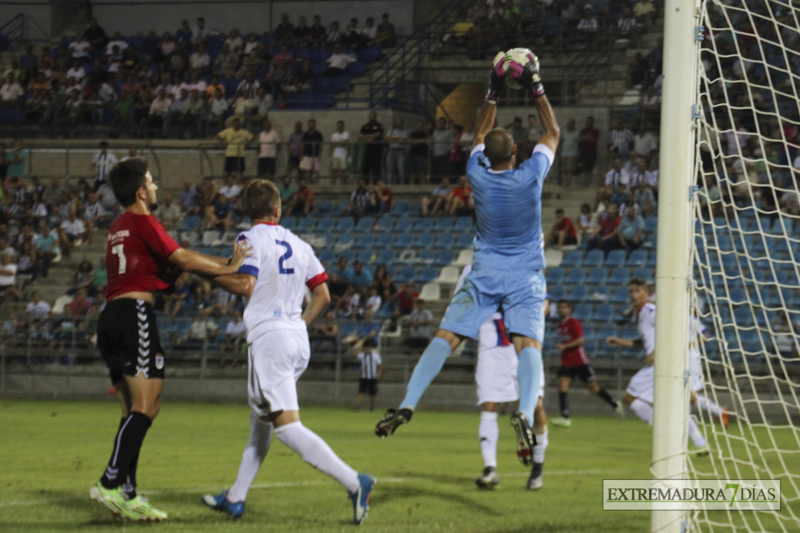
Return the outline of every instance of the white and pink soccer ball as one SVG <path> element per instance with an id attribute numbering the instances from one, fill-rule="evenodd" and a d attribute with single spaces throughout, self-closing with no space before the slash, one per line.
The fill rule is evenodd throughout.
<path id="1" fill-rule="evenodd" d="M 524 67 L 529 63 L 535 63 L 538 71 L 538 59 L 529 48 L 515 48 L 504 52 L 499 52 L 495 57 L 493 63 L 495 71 L 500 75 L 506 74 L 506 85 L 513 89 L 521 89 L 522 87 L 519 80 L 523 74 Z"/>

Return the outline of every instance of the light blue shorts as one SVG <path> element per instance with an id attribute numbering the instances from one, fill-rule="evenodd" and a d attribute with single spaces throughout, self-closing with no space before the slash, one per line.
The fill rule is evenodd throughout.
<path id="1" fill-rule="evenodd" d="M 499 309 L 502 313 L 506 329 L 510 333 L 520 335 L 542 342 L 544 334 L 544 305 L 546 294 L 546 282 L 542 271 L 531 271 L 522 273 L 492 270 L 472 270 L 466 277 L 462 286 L 454 296 L 444 315 L 440 328 L 476 340 L 481 325 Z"/>

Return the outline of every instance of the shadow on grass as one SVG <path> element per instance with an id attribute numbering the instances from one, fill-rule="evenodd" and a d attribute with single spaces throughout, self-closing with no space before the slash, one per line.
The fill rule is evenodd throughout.
<path id="1" fill-rule="evenodd" d="M 481 503 L 472 498 L 449 492 L 406 486 L 385 484 L 371 496 L 370 506 L 382 506 L 388 503 L 396 502 L 411 498 L 425 497 L 440 502 L 450 502 L 472 510 L 476 510 L 491 516 L 499 516 L 502 514 L 497 512 L 496 508 Z"/>

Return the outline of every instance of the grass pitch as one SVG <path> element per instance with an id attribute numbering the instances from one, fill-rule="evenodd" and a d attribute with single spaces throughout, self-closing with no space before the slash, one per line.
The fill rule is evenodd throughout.
<path id="1" fill-rule="evenodd" d="M 139 488 L 156 506 L 170 513 L 169 521 L 156 525 L 123 524 L 114 520 L 108 511 L 88 499 L 88 491 L 102 473 L 109 456 L 120 410 L 113 402 L 37 402 L 0 400 L 0 532 L 101 532 L 140 529 L 195 532 L 315 532 L 352 531 L 352 507 L 340 485 L 304 463 L 276 439 L 247 499 L 246 515 L 236 523 L 201 506 L 199 496 L 229 487 L 235 479 L 242 451 L 249 434 L 248 407 L 239 405 L 165 403 L 143 446 L 138 475 Z M 357 470 L 371 473 L 379 478 L 363 530 L 378 532 L 631 532 L 649 529 L 649 512 L 602 512 L 601 485 L 603 478 L 648 478 L 651 428 L 634 418 L 623 420 L 575 417 L 572 429 L 551 428 L 546 458 L 544 488 L 536 493 L 525 489 L 528 472 L 515 458 L 513 432 L 506 417 L 501 417 L 498 457 L 501 485 L 493 492 L 478 491 L 473 482 L 483 467 L 477 434 L 479 413 L 419 411 L 412 422 L 384 441 L 375 437 L 372 429 L 382 413 L 328 408 L 301 408 L 302 422 L 323 437 L 343 459 Z"/>

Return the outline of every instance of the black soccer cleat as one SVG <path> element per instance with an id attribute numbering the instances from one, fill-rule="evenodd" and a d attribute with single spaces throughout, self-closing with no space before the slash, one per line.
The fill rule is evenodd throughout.
<path id="1" fill-rule="evenodd" d="M 413 413 L 411 409 L 404 408 L 399 410 L 392 409 L 388 409 L 384 417 L 378 423 L 375 428 L 375 433 L 377 437 L 385 438 L 392 435 L 399 426 L 406 424 L 411 420 Z"/>
<path id="2" fill-rule="evenodd" d="M 516 433 L 517 439 L 517 457 L 524 466 L 531 466 L 533 462 L 533 448 L 536 444 L 535 436 L 523 412 L 518 411 L 511 415 L 510 422 Z"/>

